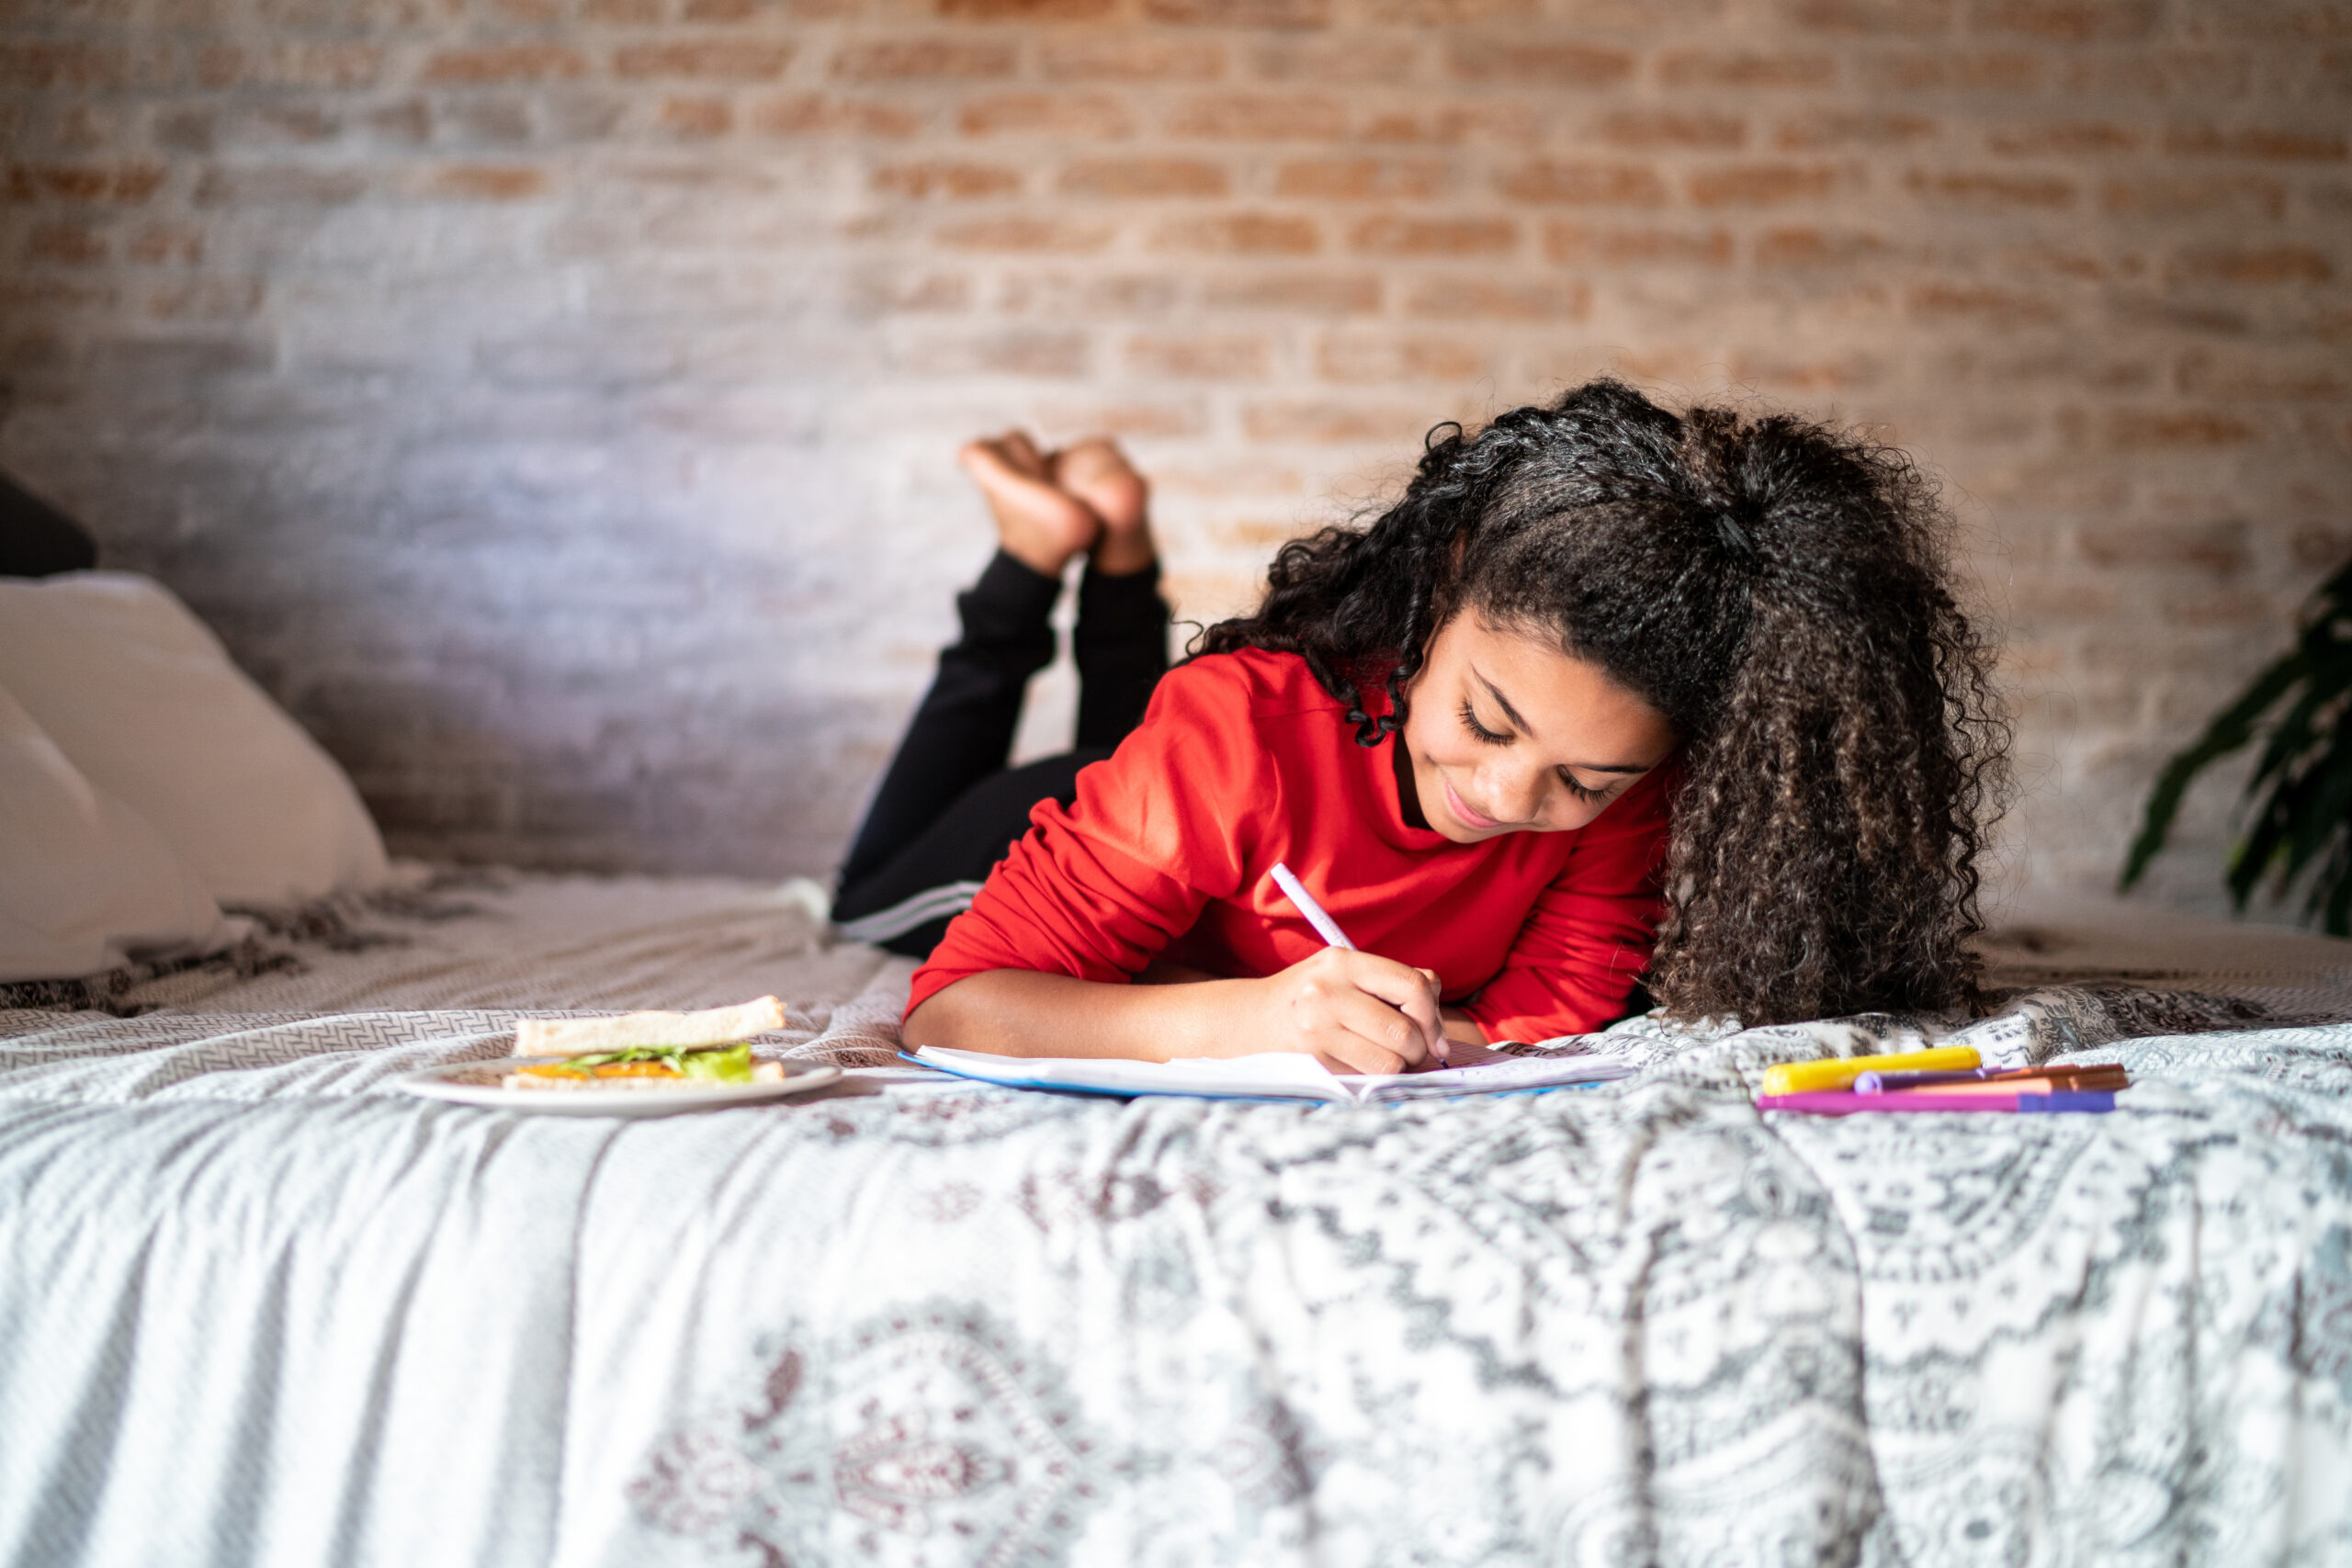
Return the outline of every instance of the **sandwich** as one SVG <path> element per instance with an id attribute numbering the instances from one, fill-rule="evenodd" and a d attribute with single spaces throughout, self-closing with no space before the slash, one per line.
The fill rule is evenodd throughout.
<path id="1" fill-rule="evenodd" d="M 516 1025 L 516 1055 L 547 1058 L 502 1076 L 502 1088 L 553 1090 L 668 1089 L 689 1083 L 736 1084 L 779 1081 L 786 1076 L 782 1063 L 754 1060 L 746 1036 L 786 1027 L 784 1008 L 773 995 L 741 1006 L 687 1012 L 644 1011 L 620 1017 L 575 1020 L 521 1019 Z"/>

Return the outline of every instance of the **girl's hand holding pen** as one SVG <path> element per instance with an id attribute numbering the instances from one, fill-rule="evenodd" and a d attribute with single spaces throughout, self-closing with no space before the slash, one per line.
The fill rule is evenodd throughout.
<path id="1" fill-rule="evenodd" d="M 1436 973 L 1371 954 L 1331 946 L 1278 973 L 1249 983 L 1261 992 L 1244 1011 L 1233 1043 L 1234 1055 L 1263 1050 L 1312 1053 L 1334 1071 L 1390 1075 L 1420 1066 L 1431 1055 L 1443 1059 L 1443 1026 L 1440 1012 L 1440 981 Z"/>

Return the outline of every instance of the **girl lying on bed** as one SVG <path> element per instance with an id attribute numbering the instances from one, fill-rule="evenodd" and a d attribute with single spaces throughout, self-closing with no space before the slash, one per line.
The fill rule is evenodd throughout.
<path id="1" fill-rule="evenodd" d="M 1988 653 L 1953 599 L 1944 513 L 1903 454 L 1796 419 L 1699 408 L 1679 417 L 1603 379 L 1468 433 L 1440 426 L 1403 498 L 1367 527 L 1334 527 L 1281 548 L 1258 613 L 1208 628 L 1193 659 L 1170 671 L 1144 481 L 1107 441 L 1043 454 L 1022 434 L 971 445 L 961 457 L 992 507 L 1003 547 L 960 604 L 961 624 L 842 868 L 835 913 L 846 932 L 922 956 L 904 1024 L 907 1042 L 1015 1055 L 1149 1058 L 1301 1050 L 1347 1070 L 1392 1073 L 1444 1055 L 1446 1040 L 1532 1041 L 1600 1028 L 1652 997 L 1674 1016 L 1765 1022 L 1973 1001 L 1978 860 L 2005 740 L 1988 691 Z M 1006 769 L 1026 680 L 1050 660 L 1061 569 L 1085 551 L 1073 646 L 1081 688 L 1074 752 Z M 1329 947 L 1269 875 L 1286 863 L 1361 951 Z"/>

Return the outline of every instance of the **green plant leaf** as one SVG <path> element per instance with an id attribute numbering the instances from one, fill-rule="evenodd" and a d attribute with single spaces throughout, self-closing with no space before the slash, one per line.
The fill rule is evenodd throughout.
<path id="1" fill-rule="evenodd" d="M 2267 668 L 2233 705 L 2215 717 L 2199 741 L 2171 760 L 2152 791 L 2144 810 L 2143 826 L 2131 849 L 2120 880 L 2120 888 L 2127 890 L 2135 884 L 2164 843 L 2188 785 L 2204 768 L 2245 746 L 2253 738 L 2257 720 L 2304 676 L 2307 660 L 2300 648 Z"/>

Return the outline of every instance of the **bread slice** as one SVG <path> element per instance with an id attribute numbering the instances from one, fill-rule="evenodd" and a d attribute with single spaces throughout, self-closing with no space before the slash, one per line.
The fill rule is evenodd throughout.
<path id="1" fill-rule="evenodd" d="M 573 1056 L 646 1047 L 698 1047 L 733 1043 L 757 1033 L 785 1028 L 786 1011 L 775 997 L 770 996 L 739 1006 L 691 1012 L 643 1011 L 618 1017 L 570 1020 L 523 1019 L 516 1023 L 516 1054 L 522 1055 Z"/>

